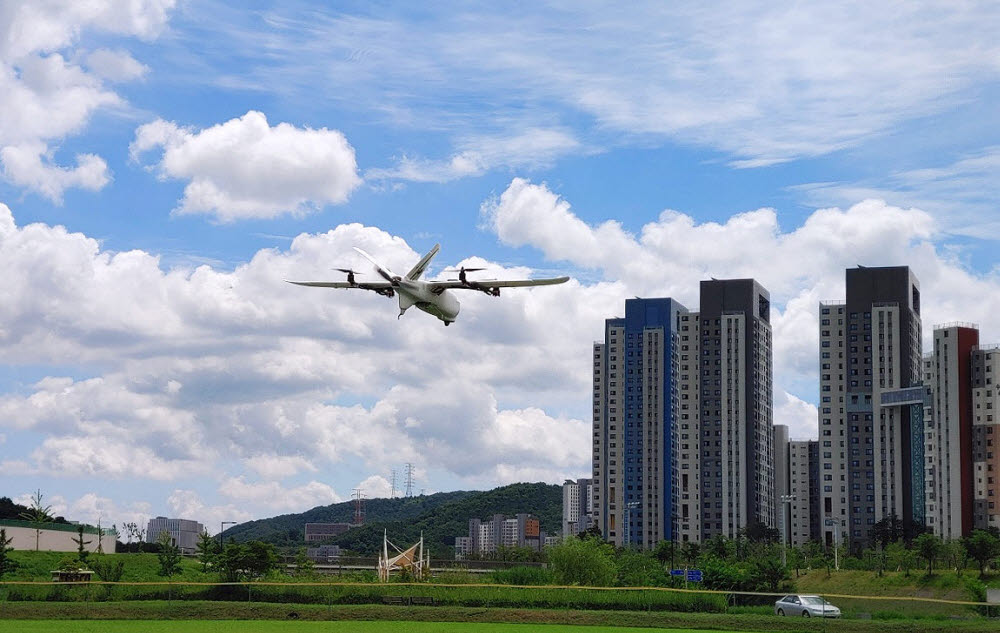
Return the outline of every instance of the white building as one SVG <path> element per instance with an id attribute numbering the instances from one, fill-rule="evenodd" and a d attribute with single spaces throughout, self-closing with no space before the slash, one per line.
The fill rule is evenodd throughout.
<path id="1" fill-rule="evenodd" d="M 78 551 L 78 525 L 49 523 L 42 529 L 36 529 L 31 522 L 12 520 L 0 520 L 0 528 L 4 529 L 8 538 L 13 539 L 10 546 L 17 550 L 30 550 L 74 552 Z M 90 552 L 115 553 L 117 534 L 110 529 L 103 529 L 99 535 L 96 527 L 85 526 L 84 537 L 84 548 Z"/>
<path id="2" fill-rule="evenodd" d="M 191 554 L 196 553 L 200 534 L 205 531 L 202 524 L 194 520 L 174 519 L 160 516 L 149 520 L 146 535 L 146 543 L 157 543 L 161 533 L 165 532 L 169 534 L 172 544 L 179 548 L 182 553 Z"/>

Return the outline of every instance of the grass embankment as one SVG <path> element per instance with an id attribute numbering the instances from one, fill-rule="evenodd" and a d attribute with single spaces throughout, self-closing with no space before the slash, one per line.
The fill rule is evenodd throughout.
<path id="1" fill-rule="evenodd" d="M 749 614 L 722 614 L 616 611 L 584 611 L 541 609 L 494 609 L 451 607 L 406 607 L 374 605 L 337 606 L 155 601 L 119 603 L 7 603 L 0 605 L 0 617 L 16 620 L 171 620 L 194 620 L 217 621 L 221 620 L 378 621 L 382 625 L 392 621 L 422 622 L 555 624 L 597 627 L 621 627 L 770 632 L 775 633 L 798 631 L 806 633 L 829 631 L 846 633 L 996 633 L 996 620 L 907 620 L 899 621 L 859 620 L 823 621 Z M 150 630 L 144 624 L 128 630 Z M 67 631 L 65 624 L 53 630 Z M 81 630 L 74 621 L 72 631 Z"/>
<path id="2" fill-rule="evenodd" d="M 341 621 L 337 622 L 309 622 L 293 621 L 289 622 L 232 620 L 228 621 L 118 621 L 99 620 L 95 621 L 74 621 L 71 626 L 74 633 L 254 633 L 317 633 L 324 632 L 347 633 L 381 633 L 387 631 L 402 633 L 531 633 L 538 630 L 537 624 L 387 621 L 375 622 Z M 544 633 L 597 633 L 604 631 L 619 633 L 638 633 L 649 629 L 630 627 L 599 627 L 575 625 L 558 625 L 546 624 Z M 21 620 L 14 623 L 19 633 L 64 633 L 67 621 Z M 691 630 L 669 629 L 659 629 L 665 633 L 700 633 Z"/>

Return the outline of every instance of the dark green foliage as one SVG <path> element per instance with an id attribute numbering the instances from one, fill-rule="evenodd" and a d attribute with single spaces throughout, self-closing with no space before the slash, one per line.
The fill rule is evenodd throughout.
<path id="1" fill-rule="evenodd" d="M 309 578 L 315 576 L 315 567 L 314 563 L 306 554 L 306 548 L 303 547 L 298 549 L 294 560 L 295 568 L 295 576 L 300 577 Z"/>
<path id="2" fill-rule="evenodd" d="M 554 574 L 550 569 L 539 567 L 520 566 L 502 570 L 498 570 L 491 573 L 487 582 L 499 584 L 520 585 L 540 585 L 555 584 L 556 578 Z"/>
<path id="3" fill-rule="evenodd" d="M 160 551 L 156 554 L 160 568 L 159 575 L 169 577 L 180 571 L 180 565 L 181 555 L 179 549 L 173 542 L 169 534 L 165 531 L 160 533 L 157 541 L 160 546 Z"/>
<path id="4" fill-rule="evenodd" d="M 14 550 L 10 546 L 13 538 L 8 538 L 5 529 L 0 528 L 0 579 L 6 574 L 12 572 L 16 569 L 16 562 L 11 559 L 7 554 Z"/>
<path id="5" fill-rule="evenodd" d="M 942 543 L 940 538 L 930 533 L 922 533 L 913 542 L 914 547 L 919 554 L 928 564 L 928 576 L 933 575 L 933 564 L 935 559 L 940 555 L 942 548 Z"/>
<path id="6" fill-rule="evenodd" d="M 984 530 L 975 530 L 969 536 L 965 538 L 963 544 L 967 552 L 969 557 L 977 561 L 980 571 L 980 577 L 985 576 L 985 570 L 990 561 L 1000 556 L 1000 538 Z"/>
<path id="7" fill-rule="evenodd" d="M 85 547 L 93 541 L 84 538 L 84 526 L 79 524 L 77 531 L 78 537 L 71 539 L 77 544 L 78 550 L 78 559 L 81 563 L 85 563 L 90 553 Z"/>
<path id="8" fill-rule="evenodd" d="M 589 586 L 611 586 L 616 582 L 617 570 L 613 557 L 613 546 L 594 539 L 568 539 L 561 544 L 548 549 L 549 564 L 559 584 Z"/>
<path id="9" fill-rule="evenodd" d="M 31 511 L 29 507 L 13 502 L 10 497 L 0 496 L 0 520 L 6 519 L 15 520 L 25 520 L 23 516 Z M 63 517 L 52 517 L 52 522 L 63 524 L 70 523 Z"/>
<path id="10" fill-rule="evenodd" d="M 617 585 L 622 586 L 640 587 L 663 586 L 669 584 L 668 576 L 664 570 L 663 564 L 654 556 L 648 553 L 630 550 L 620 552 L 616 561 L 617 570 Z"/>
<path id="11" fill-rule="evenodd" d="M 125 562 L 123 558 L 119 557 L 114 557 L 113 556 L 97 556 L 90 560 L 89 565 L 94 572 L 102 581 L 109 582 L 119 582 L 124 574 L 124 568 Z"/>
<path id="12" fill-rule="evenodd" d="M 211 564 L 219 549 L 219 543 L 209 535 L 207 531 L 203 531 L 199 536 L 197 547 L 198 558 L 202 565 L 202 572 L 207 572 L 208 566 Z"/>
<path id="13" fill-rule="evenodd" d="M 282 515 L 270 518 L 246 522 L 229 528 L 222 533 L 224 538 L 233 538 L 238 542 L 258 540 L 279 545 L 301 545 L 304 541 L 304 524 L 308 522 L 335 522 L 352 523 L 354 519 L 354 501 L 316 507 L 303 513 Z M 379 498 L 366 500 L 366 518 L 368 523 L 380 523 L 412 520 L 444 504 L 459 500 L 478 493 L 466 491 L 457 491 L 412 497 L 389 499 Z"/>
<path id="14" fill-rule="evenodd" d="M 520 483 L 501 487 L 485 492 L 460 491 L 415 497 L 390 499 L 373 499 L 366 502 L 367 521 L 365 525 L 351 530 L 326 542 L 340 545 L 345 550 L 367 556 L 374 556 L 381 550 L 383 531 L 387 529 L 390 539 L 398 544 L 416 542 L 423 531 L 425 543 L 433 558 L 453 558 L 455 537 L 467 535 L 469 518 L 489 519 L 494 514 L 530 513 L 539 517 L 541 530 L 554 535 L 561 529 L 562 493 L 560 486 L 540 483 Z M 287 515 L 240 524 L 223 533 L 239 542 L 254 539 L 279 545 L 302 545 L 305 522 L 348 522 L 353 520 L 353 502 L 346 502 L 313 509 L 301 514 Z M 290 531 L 295 533 L 294 539 L 289 536 Z"/>
<path id="15" fill-rule="evenodd" d="M 273 545 L 259 541 L 253 541 L 243 544 L 231 542 L 226 544 L 220 553 L 216 556 L 215 563 L 222 580 L 229 582 L 260 578 L 276 568 L 278 564 L 278 558 Z"/>

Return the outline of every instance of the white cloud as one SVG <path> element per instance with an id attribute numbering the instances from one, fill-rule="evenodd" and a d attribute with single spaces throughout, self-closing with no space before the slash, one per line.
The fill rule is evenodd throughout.
<path id="1" fill-rule="evenodd" d="M 9 281 L 0 286 L 0 352 L 8 362 L 94 367 L 94 377 L 47 377 L 23 392 L 0 395 L 0 432 L 26 451 L 0 467 L 3 472 L 172 482 L 183 491 L 208 478 L 234 502 L 210 508 L 188 493 L 175 495 L 172 508 L 206 516 L 205 521 L 240 520 L 266 513 L 269 494 L 299 508 L 325 501 L 357 480 L 335 474 L 345 463 L 360 464 L 369 474 L 410 460 L 423 471 L 478 487 L 528 478 L 555 482 L 585 473 L 589 466 L 590 354 L 606 318 L 620 313 L 626 296 L 672 296 L 695 308 L 699 279 L 754 276 L 772 291 L 777 421 L 789 423 L 794 436 L 806 436 L 816 394 L 817 302 L 843 295 L 843 269 L 854 265 L 911 264 L 923 284 L 925 333 L 937 322 L 959 319 L 982 322 L 984 342 L 1000 339 L 1000 278 L 971 273 L 932 242 L 936 230 L 928 214 L 871 201 L 813 212 L 799 226 L 783 229 L 768 208 L 738 214 L 721 223 L 699 223 L 677 211 L 666 211 L 633 235 L 614 222 L 593 226 L 577 218 L 570 205 L 543 186 L 516 179 L 502 195 L 484 205 L 484 220 L 505 244 L 536 246 L 549 258 L 596 271 L 601 282 L 507 291 L 498 299 L 479 294 L 462 295 L 462 318 L 447 330 L 429 316 L 412 312 L 397 322 L 395 305 L 371 293 L 331 292 L 285 285 L 281 278 L 328 279 L 332 266 L 366 267 L 349 248 L 357 244 L 402 271 L 420 256 L 401 239 L 374 228 L 349 223 L 324 233 L 298 235 L 285 250 L 264 250 L 229 272 L 209 267 L 163 269 L 157 257 L 141 251 L 110 253 L 91 237 L 38 223 L 19 228 L 8 208 L 0 204 L 0 265 Z M 440 267 L 484 265 L 488 277 L 522 276 L 533 272 L 472 258 L 437 262 Z M 384 489 L 383 481 L 370 478 L 371 494 Z M 420 487 L 441 488 L 440 482 L 421 480 Z M 306 473 L 308 481 L 279 482 Z"/>
<path id="2" fill-rule="evenodd" d="M 0 5 L 0 107 L 4 114 L 0 119 L 0 176 L 15 185 L 40 194 L 55 202 L 61 202 L 65 189 L 78 188 L 94 191 L 102 188 L 111 180 L 107 165 L 101 157 L 86 152 L 76 155 L 76 167 L 65 167 L 58 164 L 54 155 L 54 143 L 68 136 L 79 133 L 97 111 L 124 106 L 122 98 L 104 85 L 103 80 L 123 81 L 139 77 L 144 67 L 123 51 L 95 50 L 88 58 L 89 72 L 73 60 L 81 57 L 80 42 L 82 32 L 93 30 L 151 39 L 161 31 L 176 0 L 98 0 L 86 2 L 43 0 L 11 0 Z"/>
<path id="3" fill-rule="evenodd" d="M 219 492 L 225 497 L 260 508 L 266 508 L 270 511 L 281 510 L 300 512 L 321 505 L 327 505 L 340 502 L 342 498 L 329 485 L 316 481 L 311 481 L 298 487 L 284 487 L 276 482 L 261 482 L 253 483 L 247 482 L 243 476 L 226 478 L 219 486 Z"/>
<path id="4" fill-rule="evenodd" d="M 252 514 L 239 505 L 231 504 L 207 505 L 196 491 L 188 489 L 176 489 L 171 492 L 166 501 L 169 516 L 173 517 L 199 521 L 210 534 L 218 534 L 217 525 L 221 530 L 221 521 L 227 521 L 244 522 L 253 518 Z"/>
<path id="5" fill-rule="evenodd" d="M 645 296 L 672 296 L 694 310 L 697 306 L 697 287 L 700 279 L 755 277 L 772 293 L 772 325 L 774 329 L 776 394 L 782 388 L 800 398 L 815 399 L 818 301 L 844 297 L 844 269 L 860 265 L 910 265 L 922 283 L 925 325 L 960 319 L 982 323 L 984 340 L 1000 339 L 1000 323 L 991 317 L 1000 309 L 1000 281 L 995 274 L 976 275 L 933 245 L 937 230 L 931 216 L 921 210 L 896 208 L 878 200 L 867 200 L 845 209 L 831 208 L 814 211 L 799 227 L 783 232 L 772 209 L 762 209 L 733 215 L 724 223 L 697 223 L 689 215 L 667 210 L 633 236 L 612 220 L 593 227 L 574 215 L 569 203 L 542 186 L 517 178 L 499 198 L 483 204 L 483 219 L 502 241 L 513 246 L 531 245 L 541 250 L 547 258 L 599 270 L 604 277 L 624 283 L 630 294 Z M 929 343 L 932 327 L 923 328 Z"/>
<path id="6" fill-rule="evenodd" d="M 470 176 L 477 176 L 497 167 L 514 167 L 537 168 L 551 165 L 555 160 L 580 149 L 580 144 L 568 131 L 548 129 L 530 128 L 508 135 L 480 136 L 467 138 L 458 142 L 459 152 L 445 160 L 430 160 L 403 156 L 395 167 L 387 169 L 369 169 L 366 173 L 367 179 L 396 179 L 420 182 L 444 182 Z"/>
<path id="7" fill-rule="evenodd" d="M 817 439 L 818 435 L 817 427 L 818 413 L 816 405 L 805 401 L 785 391 L 781 391 L 775 394 L 773 415 L 775 424 L 786 425 L 789 429 L 789 439 Z"/>
<path id="8" fill-rule="evenodd" d="M 99 49 L 94 51 L 87 56 L 87 65 L 97 76 L 110 81 L 127 81 L 140 78 L 148 72 L 149 68 L 137 61 L 127 51 L 117 50 Z"/>
<path id="9" fill-rule="evenodd" d="M 647 145 L 670 140 L 701 145 L 720 151 L 740 167 L 762 166 L 805 156 L 814 156 L 856 145 L 908 121 L 939 113 L 980 97 L 977 87 L 997 80 L 1000 52 L 995 34 L 1000 26 L 1000 14 L 992 2 L 866 5 L 862 11 L 851 1 L 790 6 L 729 1 L 706 6 L 695 3 L 632 3 L 627 10 L 609 12 L 605 6 L 534 5 L 531 11 L 510 12 L 501 7 L 443 8 L 418 23 L 405 17 L 338 14 L 323 16 L 291 8 L 271 11 L 268 63 L 252 65 L 230 78 L 242 85 L 314 96 L 317 91 L 349 108 L 376 107 L 387 124 L 457 134 L 490 127 L 509 131 L 549 126 L 553 119 L 578 123 L 596 143 Z M 233 27 L 223 34 L 236 46 L 250 46 L 260 37 L 257 29 Z"/>
<path id="10" fill-rule="evenodd" d="M 1000 222 L 995 213 L 997 199 L 1000 194 L 1000 185 L 995 176 L 1000 170 L 1000 146 L 991 146 L 936 167 L 894 171 L 879 179 L 871 179 L 854 183 L 833 182 L 798 185 L 789 189 L 798 193 L 810 204 L 824 205 L 843 204 L 866 197 L 884 199 L 893 204 L 915 206 L 933 213 L 935 218 L 944 223 L 950 233 L 1000 241 Z"/>
<path id="11" fill-rule="evenodd" d="M 301 215 L 326 205 L 343 203 L 360 183 L 353 149 L 341 132 L 327 129 L 297 128 L 285 122 L 270 127 L 264 114 L 250 110 L 245 115 L 197 132 L 183 129 L 173 123 L 160 120 L 139 127 L 130 149 L 134 159 L 147 151 L 162 148 L 162 156 L 156 166 L 161 178 L 189 180 L 177 213 L 211 213 L 223 222 L 252 218 L 271 218 L 284 214 Z"/>
<path id="12" fill-rule="evenodd" d="M 60 202 L 64 191 L 75 187 L 93 191 L 101 190 L 111 179 L 106 162 L 95 154 L 81 154 L 76 156 L 77 165 L 73 168 L 66 168 L 53 164 L 50 154 L 43 143 L 28 143 L 21 145 L 13 145 L 0 148 L 0 164 L 4 178 L 13 184 L 33 190 L 54 201 Z"/>
<path id="13" fill-rule="evenodd" d="M 391 483 L 385 478 L 379 475 L 371 475 L 357 484 L 355 487 L 361 490 L 365 498 L 390 498 L 393 491 Z M 400 495 L 400 490 L 396 490 L 396 494 Z"/>
<path id="14" fill-rule="evenodd" d="M 311 461 L 301 456 L 289 456 L 266 454 L 244 459 L 247 466 L 263 477 L 269 479 L 281 479 L 289 477 L 303 471 L 316 472 L 317 468 Z"/>

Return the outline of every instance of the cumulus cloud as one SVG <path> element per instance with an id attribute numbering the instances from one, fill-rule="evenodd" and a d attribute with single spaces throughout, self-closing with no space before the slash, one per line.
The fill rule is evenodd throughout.
<path id="1" fill-rule="evenodd" d="M 94 114 L 100 110 L 124 105 L 123 99 L 105 85 L 104 81 L 126 81 L 140 76 L 145 68 L 125 51 L 97 50 L 87 56 L 87 69 L 74 60 L 84 56 L 79 44 L 84 31 L 101 31 L 148 39 L 154 38 L 162 29 L 176 0 L 101 0 L 86 2 L 11 0 L 0 5 L 0 96 L 4 116 L 0 118 L 0 175 L 13 184 L 57 202 L 61 202 L 65 189 L 101 190 L 111 179 L 105 160 L 93 154 L 83 153 L 76 156 L 76 167 L 61 166 L 53 156 L 53 144 L 66 137 L 80 132 Z"/>
<path id="2" fill-rule="evenodd" d="M 549 166 L 557 159 L 580 149 L 581 143 L 568 131 L 556 129 L 529 128 L 506 135 L 478 136 L 466 138 L 457 143 L 459 151 L 446 160 L 433 160 L 403 156 L 394 167 L 386 169 L 381 168 L 371 169 L 365 173 L 368 179 L 395 179 L 422 182 L 445 182 L 469 176 L 477 176 L 497 167 L 524 168 L 535 168 Z"/>
<path id="3" fill-rule="evenodd" d="M 505 243 L 515 246 L 529 245 L 540 249 L 548 258 L 596 270 L 607 279 L 626 284 L 630 293 L 645 296 L 672 296 L 696 310 L 699 279 L 755 277 L 772 293 L 776 385 L 805 400 L 815 398 L 817 329 L 817 302 L 844 297 L 844 269 L 858 265 L 911 265 L 921 282 L 925 298 L 923 320 L 929 325 L 958 319 L 975 321 L 984 325 L 983 339 L 1000 338 L 999 324 L 991 316 L 1000 306 L 997 299 L 1000 280 L 993 274 L 975 275 L 933 244 L 938 232 L 932 217 L 922 210 L 894 207 L 879 200 L 865 200 L 846 209 L 830 208 L 815 210 L 800 226 L 783 231 L 773 210 L 763 209 L 737 213 L 723 223 L 699 223 L 686 214 L 667 209 L 633 235 L 613 220 L 593 226 L 574 215 L 570 203 L 543 186 L 517 177 L 498 198 L 486 201 L 481 209 L 485 223 Z M 932 327 L 923 328 L 929 344 Z"/>
<path id="4" fill-rule="evenodd" d="M 171 492 L 166 501 L 167 514 L 172 517 L 181 517 L 199 521 L 210 534 L 217 534 L 221 528 L 221 522 L 242 522 L 252 519 L 253 515 L 241 506 L 232 503 L 224 504 L 206 504 L 197 491 L 189 489 L 176 489 Z"/>
<path id="5" fill-rule="evenodd" d="M 319 505 L 328 505 L 343 500 L 329 485 L 316 481 L 311 481 L 303 485 L 294 487 L 284 487 L 276 482 L 247 482 L 243 476 L 226 478 L 220 485 L 218 490 L 225 497 L 257 507 L 266 507 L 272 510 L 284 510 L 300 512 Z"/>
<path id="6" fill-rule="evenodd" d="M 626 296 L 673 296 L 694 309 L 699 279 L 754 276 L 772 291 L 775 362 L 776 419 L 801 438 L 815 422 L 818 301 L 843 296 L 843 269 L 855 265 L 911 264 L 923 284 L 925 333 L 937 322 L 959 319 L 983 323 L 983 341 L 1000 340 L 993 314 L 1000 313 L 1000 278 L 971 273 L 933 242 L 937 231 L 928 214 L 875 201 L 813 211 L 798 227 L 782 228 L 768 208 L 739 213 L 720 223 L 700 223 L 680 212 L 666 210 L 633 235 L 614 222 L 590 225 L 545 186 L 517 179 L 496 199 L 483 204 L 483 221 L 505 244 L 533 246 L 563 266 L 591 269 L 598 282 L 508 291 L 499 299 L 476 293 L 462 295 L 462 318 L 447 330 L 430 317 L 413 311 L 397 322 L 395 305 L 371 293 L 327 291 L 284 284 L 282 278 L 324 279 L 333 266 L 367 267 L 349 248 L 357 244 L 402 271 L 421 256 L 401 239 L 375 228 L 350 223 L 320 234 L 299 234 L 285 250 L 267 249 L 229 272 L 206 266 L 165 269 L 156 256 L 142 251 L 109 252 L 91 237 L 38 223 L 19 227 L 8 207 L 0 205 L 0 264 L 9 281 L 0 287 L 0 350 L 9 363 L 97 368 L 88 376 L 49 376 L 22 390 L 0 396 L 0 431 L 25 451 L 0 465 L 3 472 L 172 482 L 172 509 L 202 513 L 210 520 L 240 520 L 265 513 L 267 495 L 280 495 L 299 506 L 323 502 L 355 482 L 333 474 L 346 463 L 370 474 L 409 460 L 428 475 L 421 487 L 442 488 L 432 477 L 479 487 L 532 478 L 555 482 L 589 470 L 590 351 L 607 317 L 620 314 Z M 533 273 L 455 252 L 437 266 L 484 266 L 484 276 L 503 278 Z M 212 507 L 186 491 L 211 480 L 231 503 Z M 383 481 L 369 479 L 370 495 L 384 490 Z"/>
<path id="7" fill-rule="evenodd" d="M 224 222 L 252 218 L 272 218 L 282 214 L 300 215 L 329 204 L 342 204 L 361 182 L 357 172 L 354 150 L 341 132 L 328 129 L 297 128 L 287 123 L 270 126 L 264 114 L 250 110 L 245 115 L 200 131 L 182 129 L 174 123 L 158 120 L 139 127 L 130 148 L 134 159 L 151 150 L 162 150 L 162 156 L 155 166 L 160 177 L 188 181 L 177 213 L 211 213 Z"/>

